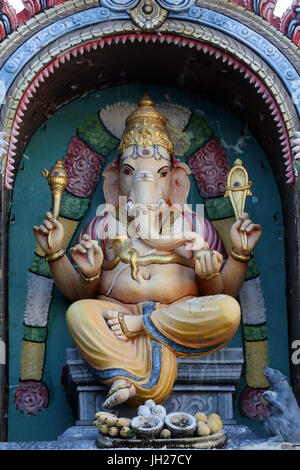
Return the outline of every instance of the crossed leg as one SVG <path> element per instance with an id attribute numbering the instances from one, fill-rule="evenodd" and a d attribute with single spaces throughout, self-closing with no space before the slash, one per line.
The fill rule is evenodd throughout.
<path id="1" fill-rule="evenodd" d="M 103 315 L 106 320 L 108 325 L 117 338 L 123 341 L 127 341 L 128 337 L 125 333 L 119 319 L 119 312 L 112 310 L 107 311 L 103 311 Z M 141 332 L 142 328 L 142 324 L 143 324 L 141 315 L 129 315 L 123 314 L 126 330 L 130 333 L 130 337 L 133 337 Z"/>
<path id="2" fill-rule="evenodd" d="M 135 395 L 136 391 L 135 386 L 128 381 L 121 379 L 114 382 L 111 387 L 106 400 L 103 405 L 104 408 L 108 409 L 118 405 L 126 401 L 130 398 Z M 119 312 L 114 310 L 103 311 L 103 316 L 107 322 L 108 326 L 119 340 L 127 342 L 128 338 L 125 334 L 119 321 Z M 142 327 L 142 317 L 133 315 L 124 315 L 124 322 L 126 322 L 126 328 L 134 334 L 135 331 L 138 334 Z"/>
<path id="3" fill-rule="evenodd" d="M 118 311 L 122 311 L 129 314 L 125 317 L 135 318 L 135 316 L 130 314 L 127 307 L 110 302 L 99 300 L 90 299 L 88 300 L 81 300 L 73 303 L 68 309 L 66 318 L 69 328 L 74 339 L 78 346 L 82 345 L 83 348 L 88 347 L 92 344 L 101 344 L 102 339 L 99 335 L 107 323 L 108 328 L 114 333 L 114 342 L 128 340 L 115 320 L 118 316 Z M 108 409 L 121 404 L 136 394 L 136 388 L 132 383 L 124 379 L 118 378 L 111 385 L 106 399 L 103 405 L 104 408 Z M 118 349 L 117 343 L 115 348 Z"/>

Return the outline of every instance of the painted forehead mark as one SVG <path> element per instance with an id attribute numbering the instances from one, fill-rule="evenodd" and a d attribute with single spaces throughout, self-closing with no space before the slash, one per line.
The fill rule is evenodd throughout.
<path id="1" fill-rule="evenodd" d="M 135 145 L 134 145 L 129 153 L 123 152 L 126 154 L 120 157 L 120 164 L 121 164 L 126 160 L 130 158 L 132 159 L 143 158 L 153 158 L 153 156 L 155 160 L 165 160 L 169 162 L 171 162 L 171 158 L 169 154 L 165 155 L 162 153 L 161 148 L 157 145 L 153 145 L 152 147 L 153 151 L 152 151 L 148 148 L 144 148 L 141 150 Z"/>

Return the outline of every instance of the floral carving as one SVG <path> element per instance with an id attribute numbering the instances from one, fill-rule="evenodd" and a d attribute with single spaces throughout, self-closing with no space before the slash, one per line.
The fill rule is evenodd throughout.
<path id="1" fill-rule="evenodd" d="M 240 401 L 241 407 L 241 411 L 248 417 L 252 419 L 259 420 L 263 420 L 269 417 L 271 413 L 269 409 L 262 401 L 262 394 L 267 390 L 263 389 L 259 389 L 247 388 L 243 391 Z"/>
<path id="2" fill-rule="evenodd" d="M 216 197 L 224 194 L 225 190 L 226 179 L 230 168 L 229 160 L 219 140 L 216 136 L 213 136 L 204 146 L 188 159 L 188 162 L 200 191 L 201 197 Z"/>
<path id="3" fill-rule="evenodd" d="M 35 416 L 37 413 L 42 411 L 48 404 L 48 391 L 45 385 L 41 382 L 30 381 L 26 381 L 21 383 L 18 387 L 16 391 L 14 396 L 16 407 L 26 415 L 30 415 Z"/>
<path id="4" fill-rule="evenodd" d="M 65 167 L 68 173 L 68 184 L 66 189 L 73 195 L 81 197 L 89 197 L 93 192 L 95 183 L 96 183 L 100 170 L 104 162 L 104 158 L 99 155 L 87 146 L 76 136 L 71 142 L 65 161 Z"/>

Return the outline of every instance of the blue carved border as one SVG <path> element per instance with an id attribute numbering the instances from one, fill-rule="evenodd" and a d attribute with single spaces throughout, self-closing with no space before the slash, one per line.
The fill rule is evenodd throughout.
<path id="1" fill-rule="evenodd" d="M 280 78 L 289 93 L 294 99 L 294 105 L 300 117 L 300 106 L 298 96 L 300 97 L 300 76 L 291 63 L 271 42 L 247 26 L 221 13 L 196 6 L 183 10 L 192 3 L 191 0 L 181 0 L 181 11 L 175 11 L 175 6 L 169 8 L 169 18 L 197 23 L 213 28 L 233 38 L 251 49 L 265 61 L 275 72 Z M 124 6 L 130 1 L 134 3 L 135 0 L 112 0 L 102 0 L 102 4 L 109 4 L 113 3 L 123 5 L 123 11 L 109 9 L 102 6 L 86 10 L 60 20 L 46 27 L 35 34 L 18 48 L 3 65 L 0 71 L 0 83 L 7 91 L 20 71 L 35 54 L 45 47 L 64 35 L 82 28 L 111 20 L 130 19 L 129 14 L 124 10 Z M 169 0 L 158 0 L 162 6 L 173 3 Z"/>

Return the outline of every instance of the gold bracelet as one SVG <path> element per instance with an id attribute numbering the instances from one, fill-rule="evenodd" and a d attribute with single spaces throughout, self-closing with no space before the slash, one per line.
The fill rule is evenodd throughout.
<path id="1" fill-rule="evenodd" d="M 239 261 L 243 262 L 248 263 L 249 261 L 253 256 L 252 252 L 250 255 L 245 255 L 237 254 L 232 247 L 231 250 L 230 254 L 232 258 L 238 261 Z"/>
<path id="2" fill-rule="evenodd" d="M 60 250 L 55 253 L 51 254 L 45 256 L 45 260 L 49 263 L 51 263 L 58 260 L 64 256 L 65 255 L 65 251 L 62 247 Z"/>
<path id="3" fill-rule="evenodd" d="M 100 277 L 100 272 L 94 276 L 92 277 L 88 277 L 84 275 L 80 270 L 79 272 L 81 277 L 87 282 L 93 282 L 94 280 L 98 280 Z"/>
<path id="4" fill-rule="evenodd" d="M 120 312 L 118 312 L 118 317 L 119 323 L 123 332 L 123 334 L 127 337 L 134 337 L 138 335 L 138 334 L 142 332 L 142 330 L 134 332 L 132 332 L 128 330 L 124 320 L 124 315 L 131 315 L 126 313 Z"/>
<path id="5" fill-rule="evenodd" d="M 207 276 L 203 277 L 203 279 L 208 280 L 209 280 L 217 276 L 218 276 L 219 272 L 215 273 L 213 273 Z"/>

